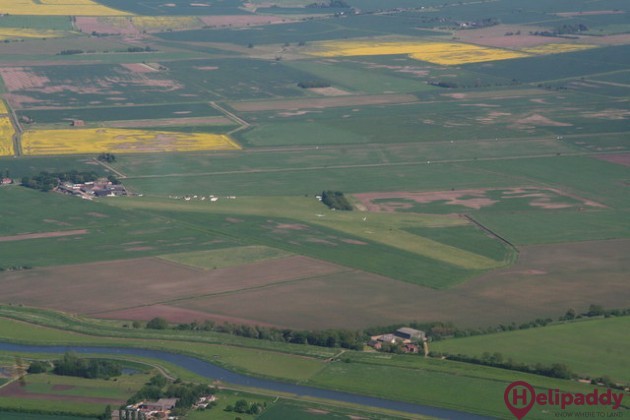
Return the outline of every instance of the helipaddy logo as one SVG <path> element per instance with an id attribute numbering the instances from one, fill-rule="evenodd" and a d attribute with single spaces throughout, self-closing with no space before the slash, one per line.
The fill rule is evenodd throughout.
<path id="1" fill-rule="evenodd" d="M 618 409 L 621 405 L 624 393 L 615 393 L 610 389 L 603 391 L 596 389 L 591 392 L 586 394 L 580 393 L 563 392 L 558 389 L 552 390 L 550 389 L 538 394 L 533 387 L 528 383 L 524 381 L 517 381 L 508 385 L 504 393 L 504 400 L 507 407 L 518 420 L 520 420 L 527 415 L 534 405 L 545 406 L 556 406 L 563 410 L 570 406 L 612 406 L 612 409 Z"/>

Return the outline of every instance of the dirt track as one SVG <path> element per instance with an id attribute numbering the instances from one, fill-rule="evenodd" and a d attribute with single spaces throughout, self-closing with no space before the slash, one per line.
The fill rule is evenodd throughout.
<path id="1" fill-rule="evenodd" d="M 0 242 L 5 242 L 25 240 L 31 239 L 54 238 L 68 236 L 88 234 L 88 230 L 84 229 L 79 229 L 77 230 L 51 232 L 35 233 L 14 235 L 8 236 L 4 236 L 0 237 Z"/>

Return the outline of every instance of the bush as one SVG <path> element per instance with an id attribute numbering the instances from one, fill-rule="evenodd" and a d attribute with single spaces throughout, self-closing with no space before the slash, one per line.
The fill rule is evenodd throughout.
<path id="1" fill-rule="evenodd" d="M 168 328 L 168 322 L 164 319 L 160 317 L 156 317 L 152 319 L 146 324 L 146 328 L 149 329 L 163 330 Z"/>

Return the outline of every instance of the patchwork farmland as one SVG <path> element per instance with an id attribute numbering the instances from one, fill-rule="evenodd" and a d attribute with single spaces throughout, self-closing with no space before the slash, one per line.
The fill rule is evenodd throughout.
<path id="1" fill-rule="evenodd" d="M 518 0 L 483 2 L 386 0 L 351 0 L 339 2 L 214 0 L 154 2 L 122 0 L 0 1 L 0 341 L 90 343 L 165 349 L 198 356 L 241 372 L 499 417 L 509 416 L 499 396 L 507 384 L 519 378 L 551 389 L 590 390 L 594 386 L 628 387 L 627 375 L 615 375 L 616 368 L 564 348 L 586 330 L 575 319 L 599 317 L 606 345 L 621 349 L 627 312 L 630 239 L 630 143 L 630 42 L 627 5 L 619 0 L 535 3 Z M 475 366 L 437 358 L 362 352 L 372 335 L 391 325 L 422 328 L 436 344 L 430 351 L 456 352 L 484 363 Z M 39 382 L 23 389 L 13 383 L 0 389 L 0 415 L 15 407 L 9 399 L 87 402 L 91 414 L 125 397 L 103 383 L 84 395 Z M 98 182 L 121 182 L 129 193 L 126 197 L 72 197 L 86 176 Z M 575 371 L 562 378 L 543 378 L 532 366 L 566 363 Z M 439 379 L 441 394 L 413 384 L 419 370 Z M 532 368 L 526 374 L 502 365 L 495 353 Z M 54 173 L 66 195 L 46 191 L 57 186 L 36 184 Z M 324 196 L 344 197 L 352 211 L 336 209 Z M 443 393 L 465 384 L 461 401 L 449 402 Z M 164 332 L 144 327 L 155 318 L 164 321 Z M 534 352 L 513 350 L 524 342 L 537 341 Z M 365 407 L 364 415 L 382 419 L 384 414 Z M 175 367 L 176 374 L 199 381 L 198 377 Z M 386 375 L 386 382 L 373 382 L 370 375 Z M 284 413 L 286 400 L 271 408 Z M 500 332 L 528 328 L 522 335 Z M 499 402 L 484 403 L 495 391 Z"/>

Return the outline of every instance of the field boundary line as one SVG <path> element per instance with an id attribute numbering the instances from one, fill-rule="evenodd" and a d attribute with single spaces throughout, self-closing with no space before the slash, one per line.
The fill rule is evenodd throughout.
<path id="1" fill-rule="evenodd" d="M 249 123 L 223 107 L 219 105 L 214 101 L 209 102 L 210 106 L 220 112 L 226 115 L 235 122 L 240 125 L 239 127 L 226 133 L 227 135 L 231 135 L 235 133 L 246 129 L 251 126 Z"/>
<path id="2" fill-rule="evenodd" d="M 519 251 L 517 247 L 508 240 L 476 220 L 471 216 L 467 214 L 463 214 L 463 217 L 482 230 L 488 234 L 509 246 L 509 247 L 515 251 L 516 255 L 518 255 Z"/>
<path id="3" fill-rule="evenodd" d="M 341 267 L 346 268 L 328 273 L 296 278 L 272 283 L 258 286 L 249 287 L 233 290 L 229 290 L 211 293 L 180 297 L 169 300 L 158 301 L 150 303 L 104 311 L 92 312 L 86 312 L 80 315 L 91 316 L 133 309 L 142 308 L 158 305 L 169 305 L 176 303 L 214 297 L 236 294 L 243 292 L 250 292 L 250 291 L 270 288 L 278 286 L 310 280 L 337 274 L 347 273 L 362 270 L 358 270 L 341 266 Z M 208 314 L 212 314 L 210 311 Z"/>

